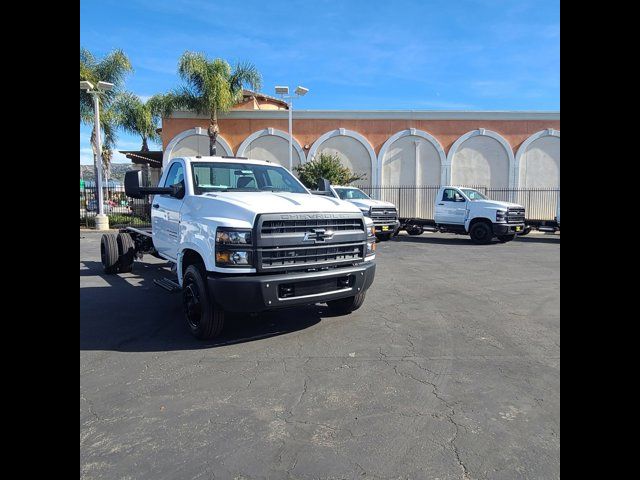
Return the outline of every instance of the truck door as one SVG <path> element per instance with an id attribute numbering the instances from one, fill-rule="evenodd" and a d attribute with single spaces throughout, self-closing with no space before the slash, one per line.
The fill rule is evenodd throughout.
<path id="1" fill-rule="evenodd" d="M 445 188 L 439 198 L 436 198 L 435 213 L 435 222 L 438 224 L 448 224 L 463 225 L 464 223 L 466 207 L 466 201 L 464 197 L 457 189 L 451 188 Z"/>
<path id="2" fill-rule="evenodd" d="M 176 198 L 169 195 L 155 195 L 152 202 L 152 208 L 151 212 L 153 235 L 153 242 L 156 249 L 160 254 L 169 259 L 176 260 L 177 256 L 177 250 L 179 239 L 180 217 L 180 211 L 183 203 L 182 199 Z M 175 161 L 169 167 L 168 173 L 164 181 L 161 186 L 169 186 L 182 183 L 184 189 L 184 167 L 181 161 Z"/>

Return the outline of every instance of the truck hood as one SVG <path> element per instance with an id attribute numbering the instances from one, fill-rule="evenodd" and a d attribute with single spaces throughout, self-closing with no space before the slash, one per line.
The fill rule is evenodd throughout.
<path id="1" fill-rule="evenodd" d="M 220 193 L 208 193 L 198 197 L 201 198 L 223 203 L 255 214 L 270 213 L 315 212 L 343 212 L 348 213 L 361 212 L 358 208 L 347 202 L 331 197 L 306 194 L 299 194 L 283 192 L 222 192 Z"/>
<path id="2" fill-rule="evenodd" d="M 379 208 L 395 208 L 395 205 L 392 203 L 384 201 L 371 199 L 351 199 L 346 201 L 356 206 L 360 209 L 364 209 L 368 210 L 370 207 Z"/>
<path id="3" fill-rule="evenodd" d="M 499 208 L 524 208 L 523 206 L 515 203 L 501 201 L 491 200 L 477 200 L 472 202 L 471 201 L 472 205 L 476 205 L 480 207 Z"/>

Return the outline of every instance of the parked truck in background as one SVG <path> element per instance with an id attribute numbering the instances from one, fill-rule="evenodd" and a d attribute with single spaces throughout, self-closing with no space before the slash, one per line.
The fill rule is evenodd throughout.
<path id="1" fill-rule="evenodd" d="M 504 243 L 512 240 L 525 229 L 525 210 L 523 206 L 514 203 L 492 200 L 475 189 L 455 186 L 444 186 L 439 189 L 436 195 L 434 208 L 435 216 L 434 220 L 406 219 L 403 228 L 411 235 L 420 235 L 424 230 L 469 235 L 472 241 L 477 244 L 486 244 L 491 242 L 493 238 L 497 237 L 499 241 Z"/>
<path id="2" fill-rule="evenodd" d="M 550 233 L 554 233 L 560 230 L 560 198 L 558 198 L 555 215 L 553 220 L 547 220 L 527 219 L 524 231 L 521 235 L 526 235 L 532 230 L 536 230 L 542 232 Z"/>
<path id="3" fill-rule="evenodd" d="M 336 314 L 346 314 L 361 307 L 375 276 L 375 242 L 373 221 L 352 204 L 329 196 L 314 196 L 289 171 L 276 164 L 239 157 L 197 157 L 173 158 L 166 167 L 158 187 L 141 187 L 141 171 L 126 172 L 125 189 L 128 196 L 135 198 L 153 195 L 151 214 L 152 227 L 148 230 L 128 227 L 118 233 L 102 235 L 101 256 L 105 273 L 130 272 L 136 258 L 151 254 L 170 262 L 177 278 L 159 280 L 154 283 L 171 292 L 181 292 L 188 330 L 200 339 L 214 338 L 222 330 L 226 312 L 255 312 L 324 302 Z"/>
<path id="4" fill-rule="evenodd" d="M 373 199 L 364 192 L 358 188 L 350 186 L 339 186 L 330 186 L 331 191 L 335 197 L 349 202 L 357 206 L 362 212 L 365 217 L 371 218 L 376 228 L 376 237 L 382 240 L 388 240 L 398 232 L 400 225 L 397 208 L 394 204 L 389 202 Z"/>

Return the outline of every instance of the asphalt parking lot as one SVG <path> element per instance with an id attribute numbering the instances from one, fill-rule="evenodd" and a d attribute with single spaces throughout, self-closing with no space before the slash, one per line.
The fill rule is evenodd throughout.
<path id="1" fill-rule="evenodd" d="M 281 479 L 547 479 L 559 477 L 559 277 L 560 235 L 531 234 L 507 244 L 473 245 L 467 237 L 428 233 L 413 238 L 403 234 L 391 241 L 378 244 L 377 274 L 363 307 L 349 316 L 331 317 L 324 306 L 229 319 L 222 337 L 207 343 L 192 338 L 184 326 L 180 294 L 170 294 L 153 285 L 153 279 L 169 275 L 166 264 L 148 255 L 128 274 L 103 276 L 99 256 L 99 233 L 80 232 L 80 365 L 81 477 L 88 479 Z"/>

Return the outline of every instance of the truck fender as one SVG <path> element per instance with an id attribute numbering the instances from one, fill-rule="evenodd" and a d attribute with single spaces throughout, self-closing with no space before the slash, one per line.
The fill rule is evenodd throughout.
<path id="1" fill-rule="evenodd" d="M 182 287 L 182 275 L 184 254 L 186 250 L 194 250 L 203 260 L 207 271 L 214 271 L 214 262 L 213 255 L 204 253 L 207 251 L 207 246 L 200 245 L 197 243 L 189 242 L 181 244 L 180 250 L 177 255 L 176 266 L 176 271 L 178 278 L 178 282 Z"/>

